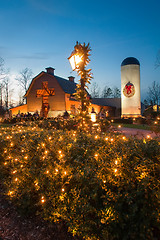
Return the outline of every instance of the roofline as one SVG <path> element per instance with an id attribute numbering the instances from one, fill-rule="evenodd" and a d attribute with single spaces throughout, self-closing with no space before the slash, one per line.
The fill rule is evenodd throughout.
<path id="1" fill-rule="evenodd" d="M 33 78 L 28 88 L 28 89 L 25 94 L 24 97 L 27 97 L 29 93 L 32 86 L 37 78 L 46 73 L 43 71 L 42 72 L 38 74 L 38 75 Z"/>

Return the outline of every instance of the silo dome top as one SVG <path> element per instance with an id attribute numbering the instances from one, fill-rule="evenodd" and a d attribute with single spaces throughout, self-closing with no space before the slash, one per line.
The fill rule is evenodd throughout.
<path id="1" fill-rule="evenodd" d="M 139 61 L 135 58 L 133 57 L 129 57 L 125 59 L 124 59 L 121 65 L 121 66 L 130 65 L 134 65 L 132 64 L 136 65 L 140 65 Z"/>

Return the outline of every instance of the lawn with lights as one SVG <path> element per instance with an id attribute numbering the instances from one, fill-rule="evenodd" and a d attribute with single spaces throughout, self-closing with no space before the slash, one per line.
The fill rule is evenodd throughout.
<path id="1" fill-rule="evenodd" d="M 14 126 L 0 129 L 0 161 L 1 181 L 4 183 L 7 197 L 15 204 L 22 213 L 34 213 L 39 214 L 46 220 L 57 222 L 64 221 L 72 234 L 85 239 L 119 240 L 117 239 L 158 239 L 160 231 L 159 210 L 160 197 L 159 192 L 160 182 L 159 178 L 160 174 L 160 145 L 158 140 L 154 139 L 145 139 L 127 138 L 121 135 L 116 135 L 108 132 L 100 133 L 71 130 L 59 130 L 51 128 L 43 128 L 35 122 L 26 126 Z"/>

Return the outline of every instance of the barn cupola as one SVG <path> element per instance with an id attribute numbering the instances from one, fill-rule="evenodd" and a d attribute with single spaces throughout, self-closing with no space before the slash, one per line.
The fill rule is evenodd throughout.
<path id="1" fill-rule="evenodd" d="M 71 76 L 68 77 L 68 78 L 70 82 L 74 82 L 75 77 Z"/>
<path id="2" fill-rule="evenodd" d="M 46 68 L 47 73 L 53 75 L 54 75 L 54 71 L 55 69 L 51 67 L 47 67 L 49 68 Z"/>

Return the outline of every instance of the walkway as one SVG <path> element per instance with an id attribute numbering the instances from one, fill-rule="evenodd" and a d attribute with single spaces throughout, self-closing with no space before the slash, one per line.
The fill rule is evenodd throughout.
<path id="1" fill-rule="evenodd" d="M 150 138 L 156 137 L 160 138 L 160 133 L 156 134 L 157 133 L 147 130 L 137 129 L 133 128 L 129 128 L 121 127 L 122 128 L 117 128 L 117 131 L 120 132 L 126 136 L 135 136 L 139 138 L 144 138 L 149 137 L 147 138 L 152 137 Z"/>

